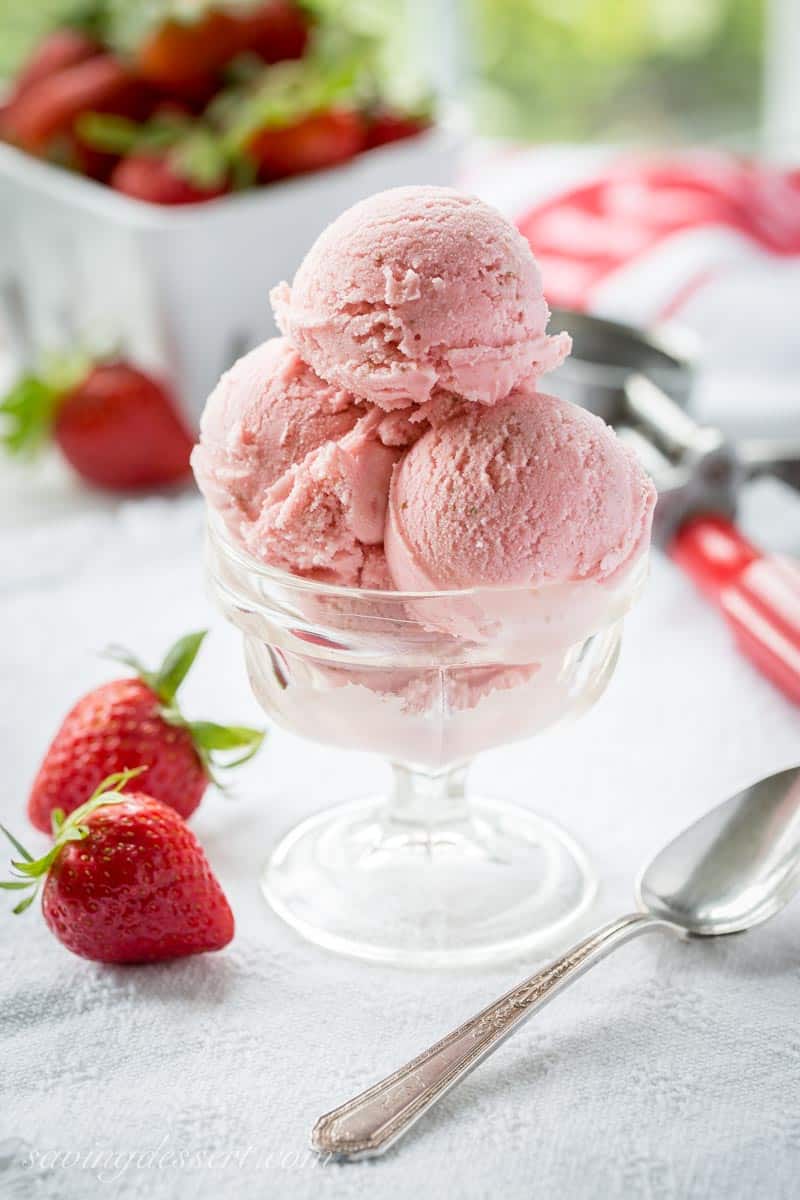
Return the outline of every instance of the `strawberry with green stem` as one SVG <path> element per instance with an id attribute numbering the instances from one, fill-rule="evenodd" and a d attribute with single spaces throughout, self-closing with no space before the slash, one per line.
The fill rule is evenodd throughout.
<path id="1" fill-rule="evenodd" d="M 13 97 L 3 114 L 2 133 L 5 138 L 30 154 L 45 156 L 58 140 L 73 136 L 78 118 L 87 111 L 94 111 L 124 114 L 140 120 L 152 110 L 153 94 L 148 84 L 134 76 L 126 63 L 111 54 L 103 53 L 92 56 L 40 78 Z"/>
<path id="2" fill-rule="evenodd" d="M 218 133 L 209 125 L 192 117 L 191 113 L 171 105 L 161 107 L 148 122 L 138 123 L 111 115 L 88 113 L 81 118 L 77 127 L 83 142 L 97 152 L 112 153 L 121 156 L 110 176 L 110 185 L 116 190 L 135 199 L 163 205 L 178 205 L 204 202 L 226 194 L 241 179 L 237 165 Z"/>
<path id="3" fill-rule="evenodd" d="M 88 483 L 111 490 L 138 490 L 171 485 L 189 478 L 189 460 L 194 440 L 180 416 L 175 398 L 163 382 L 122 360 L 94 363 L 81 354 L 50 363 L 41 371 L 24 375 L 0 403 L 0 418 L 5 418 L 1 441 L 10 453 L 33 458 L 51 437 L 76 472 Z"/>
<path id="4" fill-rule="evenodd" d="M 249 161 L 255 174 L 261 181 L 269 181 L 334 166 L 350 160 L 364 148 L 366 127 L 362 109 L 366 58 L 360 50 L 330 61 L 322 57 L 310 56 L 300 61 L 282 63 L 218 96 L 209 111 L 210 118 L 220 126 L 231 158 Z"/>
<path id="5" fill-rule="evenodd" d="M 209 4 L 186 17 L 171 15 L 140 36 L 134 52 L 135 71 L 143 78 L 170 93 L 195 95 L 214 90 L 214 83 L 222 68 L 238 54 L 249 52 L 269 63 L 301 57 L 306 47 L 309 33 L 309 20 L 303 10 L 291 0 L 261 0 L 261 3 L 235 6 L 223 3 Z"/>
<path id="6" fill-rule="evenodd" d="M 52 741 L 33 784 L 28 802 L 28 814 L 33 825 L 45 833 L 51 829 L 52 813 L 58 809 L 71 814 L 107 776 L 126 769 L 132 763 L 142 764 L 146 770 L 141 782 L 145 791 L 186 818 L 197 808 L 209 782 L 215 782 L 214 773 L 241 765 L 255 755 L 264 738 L 263 730 L 185 719 L 177 703 L 177 692 L 191 668 L 206 635 L 205 631 L 184 636 L 171 648 L 158 670 L 149 671 L 125 649 L 111 648 L 108 655 L 132 668 L 136 676 L 117 679 L 93 689 L 72 708 Z"/>
<path id="7" fill-rule="evenodd" d="M 142 791 L 123 792 L 127 784 L 147 771 L 144 767 L 117 772 L 102 780 L 91 796 L 67 817 L 60 808 L 53 811 L 54 845 L 37 861 L 4 827 L 3 831 L 20 857 L 12 861 L 13 878 L 0 882 L 1 889 L 21 894 L 13 913 L 21 913 L 33 904 L 42 886 L 42 910 L 48 928 L 67 949 L 85 958 L 105 963 L 145 963 L 221 949 L 232 940 L 235 922 L 227 900 L 197 840 L 175 810 Z"/>

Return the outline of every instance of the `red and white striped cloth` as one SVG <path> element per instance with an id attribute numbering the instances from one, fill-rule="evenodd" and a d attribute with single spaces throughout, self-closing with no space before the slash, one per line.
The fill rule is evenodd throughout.
<path id="1" fill-rule="evenodd" d="M 702 365 L 717 373 L 717 384 L 734 373 L 738 379 L 769 380 L 770 400 L 759 405 L 766 418 L 778 417 L 783 428 L 800 410 L 800 170 L 788 172 L 719 152 L 702 150 L 643 155 L 611 148 L 536 147 L 477 150 L 461 184 L 493 203 L 514 219 L 530 242 L 542 268 L 546 293 L 552 305 L 585 310 L 645 327 L 675 320 L 695 332 Z"/>

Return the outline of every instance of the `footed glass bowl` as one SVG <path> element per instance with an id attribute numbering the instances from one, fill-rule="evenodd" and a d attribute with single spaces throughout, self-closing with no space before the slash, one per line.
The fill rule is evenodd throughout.
<path id="1" fill-rule="evenodd" d="M 531 736 L 590 707 L 603 691 L 617 662 L 623 616 L 637 595 L 647 569 L 644 557 L 615 584 L 416 593 L 366 591 L 323 585 L 264 566 L 236 547 L 213 518 L 207 537 L 207 568 L 214 599 L 242 633 L 253 692 L 271 719 L 295 733 L 338 747 L 381 753 L 391 764 L 394 779 L 387 794 L 354 798 L 301 823 L 276 846 L 264 870 L 261 888 L 273 909 L 306 938 L 329 949 L 374 961 L 416 967 L 484 962 L 545 943 L 587 908 L 595 894 L 596 879 L 582 850 L 566 832 L 526 808 L 464 790 L 468 765 L 477 752 Z"/>

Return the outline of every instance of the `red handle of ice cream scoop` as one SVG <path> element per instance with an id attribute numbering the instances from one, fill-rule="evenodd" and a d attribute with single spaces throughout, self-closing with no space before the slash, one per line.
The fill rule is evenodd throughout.
<path id="1" fill-rule="evenodd" d="M 740 534 L 727 519 L 716 516 L 703 516 L 692 519 L 682 526 L 669 548 L 670 556 L 696 583 L 721 611 L 732 628 L 741 649 L 761 672 L 780 688 L 795 703 L 800 704 L 800 567 L 791 560 L 764 555 Z"/>

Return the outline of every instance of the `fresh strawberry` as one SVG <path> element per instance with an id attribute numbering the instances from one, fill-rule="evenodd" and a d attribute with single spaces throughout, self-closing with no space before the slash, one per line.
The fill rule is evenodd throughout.
<path id="1" fill-rule="evenodd" d="M 137 671 L 137 678 L 121 678 L 96 688 L 81 699 L 68 714 L 45 755 L 29 796 L 28 811 L 31 822 L 42 831 L 50 830 L 53 810 L 61 809 L 70 814 L 107 775 L 123 770 L 131 763 L 143 764 L 147 769 L 141 781 L 147 792 L 186 818 L 197 808 L 215 768 L 235 767 L 256 753 L 263 739 L 263 732 L 249 728 L 185 721 L 176 702 L 176 693 L 191 667 L 206 634 L 197 632 L 182 639 L 170 650 L 158 672 L 148 672 L 128 653 L 115 650 L 111 655 Z M 219 752 L 243 751 L 233 762 L 217 761 Z"/>
<path id="2" fill-rule="evenodd" d="M 381 110 L 373 116 L 367 127 L 365 148 L 373 148 L 407 138 L 416 136 L 430 126 L 430 120 L 414 116 L 393 112 L 389 110 Z"/>
<path id="3" fill-rule="evenodd" d="M 21 858 L 13 861 L 14 879 L 0 882 L 1 888 L 25 893 L 13 912 L 22 912 L 32 904 L 43 878 L 42 911 L 50 931 L 67 949 L 84 958 L 105 963 L 141 963 L 161 961 L 223 948 L 234 936 L 234 921 L 231 909 L 197 839 L 173 809 L 141 791 L 121 791 L 138 770 L 129 770 L 105 778 L 94 794 L 65 820 L 63 811 L 54 813 L 54 846 L 37 861 L 4 829 Z"/>
<path id="4" fill-rule="evenodd" d="M 239 42 L 236 21 L 231 12 L 210 10 L 195 20 L 169 20 L 161 25 L 141 43 L 136 54 L 135 67 L 141 77 L 165 90 L 180 93 L 187 89 L 193 91 L 208 81 L 213 81 L 218 70 L 237 53 Z"/>
<path id="5" fill-rule="evenodd" d="M 363 117 L 350 109 L 332 109 L 309 115 L 293 123 L 280 126 L 267 126 L 260 130 L 249 140 L 246 150 L 255 163 L 261 179 L 267 181 L 333 166 L 351 159 L 363 149 L 365 133 Z"/>
<path id="6" fill-rule="evenodd" d="M 108 184 L 114 168 L 119 160 L 117 155 L 99 151 L 86 142 L 77 131 L 73 131 L 65 140 L 64 166 L 98 182 Z M 54 157 L 51 153 L 48 157 L 52 161 Z"/>
<path id="7" fill-rule="evenodd" d="M 45 154 L 51 142 L 59 136 L 69 134 L 79 116 L 86 111 L 114 112 L 137 117 L 146 115 L 153 103 L 152 93 L 119 59 L 109 54 L 101 54 L 48 76 L 31 86 L 10 103 L 3 120 L 3 133 L 6 138 L 33 154 Z"/>
<path id="8" fill-rule="evenodd" d="M 68 28 L 57 30 L 47 35 L 37 46 L 16 77 L 14 87 L 14 96 L 20 95 L 42 80 L 63 70 L 85 61 L 101 53 L 101 48 L 95 40 L 79 30 Z"/>
<path id="9" fill-rule="evenodd" d="M 194 96 L 202 92 L 213 92 L 215 80 L 223 67 L 238 54 L 245 52 L 255 53 L 269 63 L 300 57 L 304 51 L 308 36 L 308 24 L 300 10 L 288 0 L 270 0 L 253 8 L 244 5 L 241 9 L 230 6 L 207 10 L 194 20 L 170 20 L 162 24 L 140 44 L 134 64 L 139 75 L 165 91 Z"/>
<path id="10" fill-rule="evenodd" d="M 159 205 L 182 205 L 203 202 L 218 198 L 231 190 L 227 181 L 217 186 L 200 187 L 183 177 L 174 163 L 170 161 L 168 156 L 142 153 L 128 156 L 120 161 L 113 170 L 110 179 L 111 187 L 132 198 Z"/>
<path id="11" fill-rule="evenodd" d="M 164 384 L 127 363 L 117 361 L 87 366 L 85 360 L 54 369 L 49 375 L 25 375 L 0 404 L 0 415 L 6 415 L 5 447 L 12 453 L 34 454 L 51 436 L 74 469 L 90 484 L 112 490 L 147 489 L 171 484 L 188 477 L 192 438 L 179 415 L 174 400 Z"/>
<path id="12" fill-rule="evenodd" d="M 244 9 L 238 17 L 239 35 L 239 50 L 255 53 L 267 63 L 271 64 L 281 61 L 302 58 L 307 46 L 309 35 L 309 25 L 305 14 L 290 0 L 269 0 L 253 9 Z"/>
<path id="13" fill-rule="evenodd" d="M 77 130 L 86 144 L 99 152 L 112 152 L 123 156 L 111 174 L 110 183 L 113 188 L 131 197 L 155 204 L 178 205 L 207 201 L 223 195 L 231 190 L 235 163 L 222 137 L 207 123 L 198 120 L 183 106 L 161 104 L 146 123 L 137 123 L 118 116 L 92 113 L 84 115 L 78 123 Z"/>

